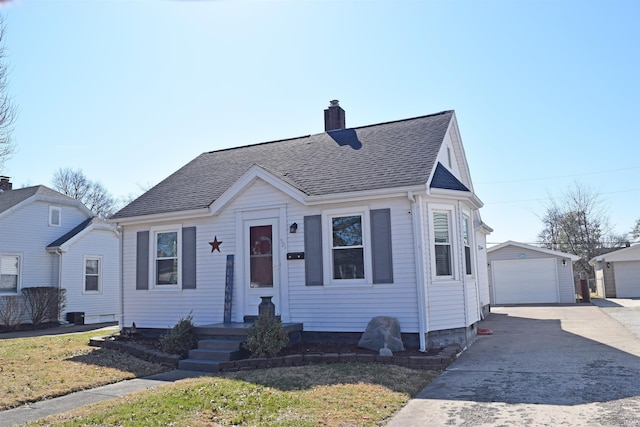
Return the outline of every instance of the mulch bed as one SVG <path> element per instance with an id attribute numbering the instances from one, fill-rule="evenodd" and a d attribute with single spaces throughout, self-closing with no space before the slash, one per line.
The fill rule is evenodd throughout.
<path id="1" fill-rule="evenodd" d="M 280 351 L 279 356 L 314 354 L 350 353 L 361 354 L 371 354 L 376 355 L 380 352 L 359 347 L 355 344 L 324 342 L 326 343 L 306 342 L 300 342 L 289 346 Z M 156 338 L 146 337 L 142 335 L 125 336 L 119 335 L 115 335 L 115 340 L 141 345 L 156 350 L 161 350 L 159 340 Z M 416 348 L 405 347 L 405 351 L 400 351 L 394 352 L 394 355 L 403 356 L 425 356 L 438 354 L 441 349 L 433 349 L 426 352 L 421 352 Z"/>

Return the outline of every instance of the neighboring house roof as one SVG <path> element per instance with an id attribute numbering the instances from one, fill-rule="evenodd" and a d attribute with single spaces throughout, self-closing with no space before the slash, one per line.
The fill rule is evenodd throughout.
<path id="1" fill-rule="evenodd" d="M 70 197 L 42 185 L 23 188 L 0 192 L 0 213 L 6 211 L 33 196 L 37 196 L 61 199 L 73 202 L 75 200 Z"/>
<path id="2" fill-rule="evenodd" d="M 68 247 L 76 240 L 93 230 L 100 230 L 111 231 L 118 235 L 114 226 L 101 220 L 96 217 L 92 217 L 85 220 L 64 235 L 47 245 L 46 249 L 50 251 L 54 251 L 58 249 L 64 251 L 68 250 Z"/>
<path id="3" fill-rule="evenodd" d="M 314 196 L 421 185 L 426 185 L 436 164 L 436 160 L 444 138 L 454 115 L 454 111 L 445 111 L 436 114 L 367 126 L 337 130 L 302 137 L 204 153 L 177 171 L 111 217 L 116 219 L 207 208 L 254 166 L 258 166 L 307 196 Z M 437 172 L 437 185 L 447 185 L 443 188 L 470 191 L 460 181 L 447 175 L 446 170 Z"/>
<path id="4" fill-rule="evenodd" d="M 487 249 L 487 254 L 509 246 L 514 246 L 519 248 L 524 249 L 535 251 L 555 256 L 569 259 L 574 262 L 579 260 L 581 258 L 576 255 L 544 248 L 521 243 L 513 241 L 507 241 L 505 242 Z"/>
<path id="5" fill-rule="evenodd" d="M 604 261 L 616 262 L 617 261 L 640 261 L 640 244 L 636 244 L 629 247 L 624 248 L 601 255 L 595 257 L 589 261 L 589 264 L 593 265 L 597 262 Z"/>
<path id="6" fill-rule="evenodd" d="M 47 244 L 47 248 L 56 247 L 60 246 L 89 226 L 93 220 L 93 218 L 88 218 L 75 227 L 71 230 L 65 234 L 48 245 Z"/>

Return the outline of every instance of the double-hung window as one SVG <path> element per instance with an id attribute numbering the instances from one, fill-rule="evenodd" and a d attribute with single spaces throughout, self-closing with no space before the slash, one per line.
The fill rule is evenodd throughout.
<path id="1" fill-rule="evenodd" d="M 179 233 L 176 229 L 171 231 L 156 231 L 154 234 L 154 284 L 157 286 L 177 286 L 179 283 Z"/>
<path id="2" fill-rule="evenodd" d="M 468 276 L 472 274 L 472 267 L 471 248 L 470 237 L 469 222 L 469 218 L 464 217 L 462 222 L 463 234 L 464 253 L 465 257 L 465 272 Z"/>
<path id="3" fill-rule="evenodd" d="M 50 206 L 49 209 L 49 226 L 60 227 L 61 225 L 61 209 L 60 207 Z"/>
<path id="4" fill-rule="evenodd" d="M 433 212 L 433 219 L 434 239 L 435 247 L 435 258 L 436 276 L 452 276 L 453 267 L 452 266 L 452 255 L 450 223 L 450 216 L 448 212 Z"/>
<path id="5" fill-rule="evenodd" d="M 84 291 L 87 293 L 100 293 L 102 261 L 101 257 L 84 257 Z"/>
<path id="6" fill-rule="evenodd" d="M 363 219 L 362 215 L 349 215 L 345 216 L 331 216 L 331 235 L 332 279 L 342 280 L 343 279 L 365 279 L 365 273 L 364 244 L 363 231 Z"/>
<path id="7" fill-rule="evenodd" d="M 19 285 L 20 263 L 20 256 L 16 255 L 0 255 L 0 293 L 17 293 Z"/>

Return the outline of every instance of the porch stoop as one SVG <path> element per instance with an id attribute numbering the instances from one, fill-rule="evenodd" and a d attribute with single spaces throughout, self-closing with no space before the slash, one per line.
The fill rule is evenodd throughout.
<path id="1" fill-rule="evenodd" d="M 246 351 L 242 349 L 241 345 L 246 339 L 249 329 L 254 322 L 239 322 L 237 323 L 222 323 L 195 327 L 194 331 L 198 339 L 198 345 L 196 349 L 190 350 L 188 358 L 180 360 L 177 365 L 179 369 L 209 372 L 218 372 L 220 363 L 244 358 L 248 355 Z M 290 342 L 298 342 L 303 328 L 303 323 L 286 323 L 282 325 L 290 337 Z"/>

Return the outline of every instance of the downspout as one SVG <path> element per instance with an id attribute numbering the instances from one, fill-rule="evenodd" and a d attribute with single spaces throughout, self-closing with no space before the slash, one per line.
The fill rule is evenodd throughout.
<path id="1" fill-rule="evenodd" d="M 422 232 L 422 228 L 420 222 L 422 216 L 421 211 L 420 204 L 416 203 L 413 193 L 409 190 L 407 196 L 411 204 L 411 210 L 415 252 L 414 250 L 415 258 L 416 276 L 418 320 L 419 333 L 420 351 L 426 351 L 426 335 L 427 331 L 426 310 L 426 298 L 423 263 L 424 261 L 424 256 Z"/>
<path id="2" fill-rule="evenodd" d="M 122 226 L 116 224 L 116 230 L 118 231 L 119 245 L 119 268 L 120 272 L 119 277 L 119 299 L 120 305 L 119 322 L 119 330 L 122 331 L 124 327 L 124 286 L 123 259 L 123 249 L 124 245 L 123 236 L 124 232 Z"/>
<path id="3" fill-rule="evenodd" d="M 467 281 L 464 263 L 459 261 L 466 259 L 464 252 L 464 243 L 462 234 L 460 229 L 462 228 L 462 218 L 463 218 L 461 202 L 458 201 L 456 212 L 456 240 L 458 251 L 458 274 L 460 274 L 463 290 L 464 324 L 464 329 L 465 349 L 469 346 L 467 335 L 467 329 L 469 325 L 469 320 L 467 290 Z"/>
<path id="4" fill-rule="evenodd" d="M 63 254 L 62 250 L 58 247 L 55 252 L 59 257 L 58 278 L 58 287 L 60 293 L 62 290 L 62 269 L 63 271 L 62 254 Z M 60 317 L 61 313 L 60 307 L 58 307 L 58 314 Z M 58 319 L 59 323 L 62 319 Z M 58 304 L 60 303 L 59 301 Z"/>

